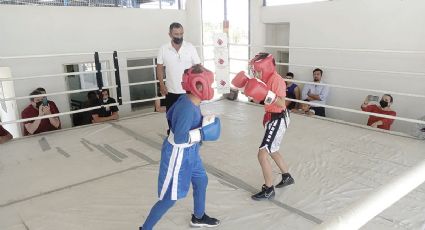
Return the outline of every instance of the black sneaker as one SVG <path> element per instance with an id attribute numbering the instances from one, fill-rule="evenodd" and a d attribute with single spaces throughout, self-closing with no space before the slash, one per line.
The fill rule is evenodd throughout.
<path id="1" fill-rule="evenodd" d="M 265 185 L 262 186 L 262 191 L 258 193 L 251 196 L 253 200 L 259 200 L 272 199 L 275 195 L 274 186 L 268 187 Z"/>
<path id="2" fill-rule="evenodd" d="M 207 214 L 204 214 L 202 218 L 198 219 L 198 217 L 197 219 L 193 213 L 192 216 L 190 224 L 191 227 L 215 227 L 219 225 L 220 225 L 220 221 L 218 219 L 209 217 Z"/>
<path id="3" fill-rule="evenodd" d="M 276 188 L 279 188 L 290 185 L 295 183 L 295 182 L 292 176 L 288 173 L 284 173 L 283 175 L 282 173 L 282 178 L 281 182 L 279 182 L 276 186 Z"/>

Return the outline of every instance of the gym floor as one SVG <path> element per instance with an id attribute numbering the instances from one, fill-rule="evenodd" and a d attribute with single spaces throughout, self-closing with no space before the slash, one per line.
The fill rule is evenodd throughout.
<path id="1" fill-rule="evenodd" d="M 425 142 L 406 137 L 381 132 L 366 128 L 310 117 L 292 114 L 290 126 L 283 139 L 281 153 L 290 167 L 290 172 L 295 179 L 295 184 L 278 190 L 274 200 L 261 202 L 251 200 L 250 195 L 260 189 L 264 181 L 257 159 L 257 150 L 263 134 L 262 120 L 263 108 L 252 104 L 225 100 L 202 105 L 203 114 L 218 114 L 222 122 L 222 134 L 218 142 L 206 142 L 202 145 L 201 153 L 209 178 L 207 193 L 207 214 L 220 219 L 223 223 L 216 229 L 310 229 L 325 220 L 337 215 L 351 204 L 364 198 L 373 191 L 424 159 Z M 142 224 L 150 209 L 157 200 L 157 179 L 161 145 L 167 129 L 164 113 L 151 113 L 114 122 L 81 127 L 15 140 L 0 146 L 0 230 L 128 230 L 135 229 Z M 423 229 L 425 216 L 425 185 L 422 185 L 367 223 L 362 229 Z M 156 229 L 190 229 L 189 222 L 192 211 L 192 197 L 190 191 L 188 197 L 178 202 L 157 225 Z M 278 169 L 274 166 L 275 182 L 279 180 Z"/>

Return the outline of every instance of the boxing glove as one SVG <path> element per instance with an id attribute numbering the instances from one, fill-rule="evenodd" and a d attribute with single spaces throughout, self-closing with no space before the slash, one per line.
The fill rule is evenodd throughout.
<path id="1" fill-rule="evenodd" d="M 256 101 L 264 101 L 265 104 L 271 104 L 275 102 L 276 98 L 276 94 L 269 90 L 268 89 L 265 83 L 255 78 L 248 80 L 244 91 L 245 95 L 251 97 Z"/>
<path id="2" fill-rule="evenodd" d="M 240 88 L 244 88 L 247 83 L 249 78 L 244 71 L 240 71 L 233 79 L 231 82 L 235 87 Z"/>
<path id="3" fill-rule="evenodd" d="M 189 131 L 190 141 L 190 143 L 198 142 L 203 141 L 216 141 L 220 137 L 221 127 L 221 123 L 219 118 L 213 115 L 209 116 L 205 116 L 203 117 L 202 126 L 201 128 L 195 129 Z"/>

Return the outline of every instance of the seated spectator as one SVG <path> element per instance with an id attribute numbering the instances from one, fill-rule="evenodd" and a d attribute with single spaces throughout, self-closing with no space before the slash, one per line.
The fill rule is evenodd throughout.
<path id="1" fill-rule="evenodd" d="M 100 105 L 99 99 L 96 91 L 91 91 L 87 93 L 87 101 L 83 102 L 82 108 L 89 108 Z M 81 116 L 81 123 L 78 125 L 84 125 L 91 124 L 92 122 L 92 115 L 93 111 L 85 111 L 87 112 L 83 112 Z"/>
<path id="2" fill-rule="evenodd" d="M 58 109 L 54 102 L 47 100 L 47 97 L 36 97 L 30 99 L 30 104 L 22 111 L 21 115 L 22 119 L 32 118 L 42 116 L 59 113 Z M 24 122 L 24 136 L 60 129 L 61 123 L 59 117 L 52 117 L 48 118 L 35 120 Z M 43 94 L 43 93 L 37 90 L 32 91 L 29 96 L 33 96 Z"/>
<path id="3" fill-rule="evenodd" d="M 391 109 L 391 106 L 393 102 L 393 98 L 392 96 L 388 94 L 384 94 L 379 102 L 379 105 L 371 104 L 369 102 L 369 96 L 365 99 L 364 103 L 360 106 L 363 111 L 369 112 L 394 116 L 396 116 L 396 112 Z M 368 119 L 367 125 L 373 127 L 388 130 L 390 130 L 390 128 L 393 123 L 394 119 L 384 118 L 371 115 Z"/>
<path id="4" fill-rule="evenodd" d="M 44 88 L 40 87 L 36 89 L 38 91 L 42 94 L 47 94 L 47 92 Z M 47 100 L 47 97 L 48 96 L 43 97 L 46 98 L 44 99 L 48 101 L 49 105 L 50 104 L 57 108 L 57 107 L 54 101 Z"/>
<path id="5" fill-rule="evenodd" d="M 101 97 L 96 106 L 102 105 L 102 108 L 98 109 L 92 111 L 92 122 L 94 123 L 98 123 L 113 120 L 117 120 L 119 117 L 118 112 L 119 110 L 117 106 L 108 106 L 108 104 L 111 104 L 116 103 L 116 100 L 110 97 L 109 96 L 109 90 L 105 89 L 102 89 L 100 97 Z"/>
<path id="6" fill-rule="evenodd" d="M 329 92 L 329 88 L 328 86 L 309 84 L 305 84 L 303 89 L 302 92 L 302 100 L 306 100 L 313 103 L 324 104 L 326 104 L 326 102 Z M 323 70 L 317 68 L 313 70 L 313 79 L 315 83 L 324 83 L 320 80 L 322 79 Z M 316 115 L 325 117 L 326 116 L 325 109 L 324 107 L 320 107 L 312 106 L 312 108 L 315 112 Z"/>
<path id="7" fill-rule="evenodd" d="M 288 98 L 300 100 L 301 98 L 301 92 L 300 88 L 297 84 L 290 82 L 287 81 L 286 84 L 286 97 Z M 291 110 L 297 107 L 297 103 L 292 101 L 286 100 L 286 107 Z M 294 78 L 294 74 L 292 72 L 288 72 L 285 77 L 285 79 L 290 79 L 290 80 Z"/>
<path id="8" fill-rule="evenodd" d="M 87 93 L 87 102 L 86 100 L 83 104 L 83 108 L 88 108 L 96 106 L 99 104 L 99 98 L 96 92 L 95 91 L 91 91 Z"/>
<path id="9" fill-rule="evenodd" d="M 315 111 L 313 110 L 309 104 L 301 103 L 299 103 L 298 106 L 298 108 L 295 108 L 291 109 L 291 112 L 299 114 L 306 115 L 310 116 L 315 115 Z"/>
<path id="10" fill-rule="evenodd" d="M 0 144 L 2 144 L 12 139 L 13 137 L 9 132 L 2 127 L 2 125 L 0 125 Z M 1 123 L 1 119 L 0 121 Z"/>

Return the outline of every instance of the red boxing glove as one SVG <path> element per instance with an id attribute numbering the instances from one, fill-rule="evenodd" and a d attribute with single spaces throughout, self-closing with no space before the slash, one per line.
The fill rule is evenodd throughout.
<path id="1" fill-rule="evenodd" d="M 260 101 L 264 100 L 265 105 L 266 104 L 272 104 L 276 99 L 276 94 L 269 90 L 268 89 L 265 83 L 255 78 L 251 79 L 249 79 L 245 87 L 244 91 L 247 96 L 251 97 L 256 101 Z"/>
<path id="2" fill-rule="evenodd" d="M 247 83 L 249 79 L 249 78 L 244 71 L 240 71 L 234 78 L 231 83 L 236 87 L 239 88 L 244 88 Z"/>

